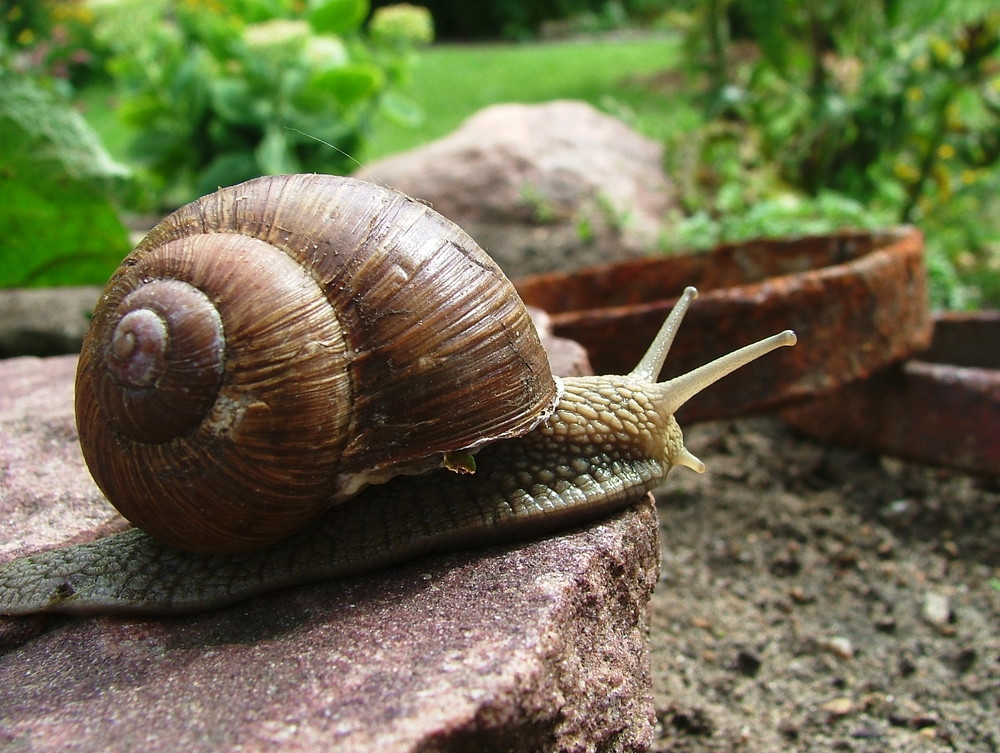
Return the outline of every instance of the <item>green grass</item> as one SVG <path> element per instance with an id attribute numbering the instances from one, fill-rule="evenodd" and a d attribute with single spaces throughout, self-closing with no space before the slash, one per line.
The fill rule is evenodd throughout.
<path id="1" fill-rule="evenodd" d="M 535 103 L 561 99 L 580 99 L 620 118 L 647 135 L 660 139 L 675 128 L 690 129 L 702 116 L 686 101 L 652 90 L 646 83 L 652 75 L 678 68 L 682 54 L 679 36 L 663 35 L 638 38 L 614 38 L 520 44 L 434 45 L 420 52 L 415 59 L 409 86 L 402 92 L 423 110 L 423 121 L 414 127 L 379 118 L 361 155 L 353 155 L 363 162 L 406 150 L 448 134 L 472 114 L 489 105 L 504 102 Z M 108 150 L 117 158 L 126 160 L 132 132 L 120 123 L 114 111 L 110 84 L 100 83 L 79 93 L 87 120 L 100 135 Z"/>
<path id="2" fill-rule="evenodd" d="M 698 112 L 668 96 L 654 92 L 642 82 L 653 74 L 678 67 L 681 55 L 679 36 L 661 36 L 644 38 L 573 41 L 516 45 L 438 45 L 421 52 L 414 65 L 411 85 L 404 93 L 424 109 L 424 121 L 415 128 L 380 120 L 376 125 L 369 144 L 361 158 L 365 161 L 404 150 L 448 134 L 473 113 L 489 105 L 504 102 L 534 103 L 560 99 L 580 99 L 623 119 L 645 134 L 659 138 L 674 127 L 683 127 L 699 117 Z"/>

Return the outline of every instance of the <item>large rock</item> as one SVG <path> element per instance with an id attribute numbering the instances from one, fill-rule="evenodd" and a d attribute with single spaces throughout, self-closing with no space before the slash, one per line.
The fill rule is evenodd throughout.
<path id="1" fill-rule="evenodd" d="M 81 286 L 32 289 L 14 289 L 0 290 L 0 358 L 24 355 L 45 356 L 79 352 L 83 337 L 89 325 L 91 315 L 101 292 L 100 286 Z"/>
<path id="2" fill-rule="evenodd" d="M 665 215 L 674 202 L 674 190 L 662 171 L 662 146 L 634 132 L 628 126 L 582 102 L 560 101 L 537 105 L 497 104 L 474 114 L 454 133 L 417 149 L 371 163 L 356 174 L 429 202 L 435 209 L 467 230 L 510 275 L 571 269 L 624 257 L 643 255 L 655 249 Z"/>
<path id="3" fill-rule="evenodd" d="M 204 615 L 155 619 L 34 617 L 0 622 L 0 747 L 20 750 L 143 751 L 293 750 L 298 751 L 625 751 L 646 749 L 651 742 L 653 721 L 646 635 L 648 597 L 657 578 L 656 513 L 650 499 L 606 521 L 544 540 L 423 560 L 368 577 L 294 588 Z M 73 357 L 0 361 L 0 559 L 105 534 L 124 525 L 90 480 L 77 447 L 72 415 Z"/>

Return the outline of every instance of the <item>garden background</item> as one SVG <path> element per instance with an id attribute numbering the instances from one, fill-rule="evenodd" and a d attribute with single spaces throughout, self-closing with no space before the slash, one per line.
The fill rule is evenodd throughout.
<path id="1" fill-rule="evenodd" d="M 444 0 L 420 6 L 348 0 L 48 0 L 0 3 L 0 269 L 0 287 L 103 283 L 130 246 L 127 232 L 199 195 L 260 174 L 305 171 L 349 173 L 361 163 L 441 137 L 486 104 L 583 99 L 665 144 L 665 170 L 678 187 L 681 199 L 659 252 L 708 247 L 727 240 L 915 223 L 925 232 L 934 306 L 953 309 L 1000 307 L 1000 12 L 992 0 L 807 0 L 504 0 L 483 5 Z"/>

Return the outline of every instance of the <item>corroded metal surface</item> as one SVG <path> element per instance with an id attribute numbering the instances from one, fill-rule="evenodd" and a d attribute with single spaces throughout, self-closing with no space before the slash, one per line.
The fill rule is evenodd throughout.
<path id="1" fill-rule="evenodd" d="M 701 292 L 687 316 L 665 366 L 663 378 L 682 373 L 738 347 L 790 327 L 799 335 L 799 345 L 768 355 L 708 389 L 678 414 L 687 421 L 743 414 L 828 392 L 926 347 L 931 331 L 921 233 L 905 227 L 881 232 L 852 232 L 786 240 L 765 240 L 723 246 L 710 252 L 616 264 L 569 274 L 548 274 L 525 278 L 515 283 L 525 302 L 550 312 L 555 334 L 579 341 L 587 350 L 596 373 L 628 372 L 638 361 L 684 286 L 695 285 Z"/>
<path id="2" fill-rule="evenodd" d="M 828 441 L 873 450 L 929 463 L 992 475 L 1000 475 L 1000 310 L 978 314 L 946 314 L 936 318 L 932 346 L 915 358 L 883 370 L 871 378 L 847 386 L 831 394 L 782 411 L 782 417 L 804 433 Z"/>

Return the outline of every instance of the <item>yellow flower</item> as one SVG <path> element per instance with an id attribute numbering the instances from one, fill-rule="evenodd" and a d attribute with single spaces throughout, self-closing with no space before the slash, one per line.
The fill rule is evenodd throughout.
<path id="1" fill-rule="evenodd" d="M 955 154 L 955 150 L 953 146 L 949 144 L 941 144 L 937 150 L 938 159 L 947 160 L 954 158 Z"/>
<path id="2" fill-rule="evenodd" d="M 950 173 L 942 166 L 938 165 L 932 171 L 932 176 L 939 192 L 939 197 L 940 201 L 947 201 L 951 196 L 953 192 L 951 177 Z"/>
<path id="3" fill-rule="evenodd" d="M 52 20 L 57 23 L 64 22 L 76 22 L 84 24 L 88 24 L 93 22 L 93 12 L 88 6 L 82 3 L 74 2 L 55 2 L 51 4 L 50 16 Z"/>
<path id="4" fill-rule="evenodd" d="M 963 127 L 962 115 L 957 103 L 953 102 L 946 107 L 945 113 L 946 123 L 948 128 L 954 131 L 961 130 Z"/>
<path id="5" fill-rule="evenodd" d="M 919 171 L 911 164 L 903 162 L 897 162 L 893 167 L 893 171 L 897 178 L 905 182 L 915 182 L 919 177 Z"/>
<path id="6" fill-rule="evenodd" d="M 936 61 L 940 64 L 944 64 L 948 62 L 954 51 L 953 47 L 948 40 L 936 36 L 930 43 L 931 51 Z"/>

